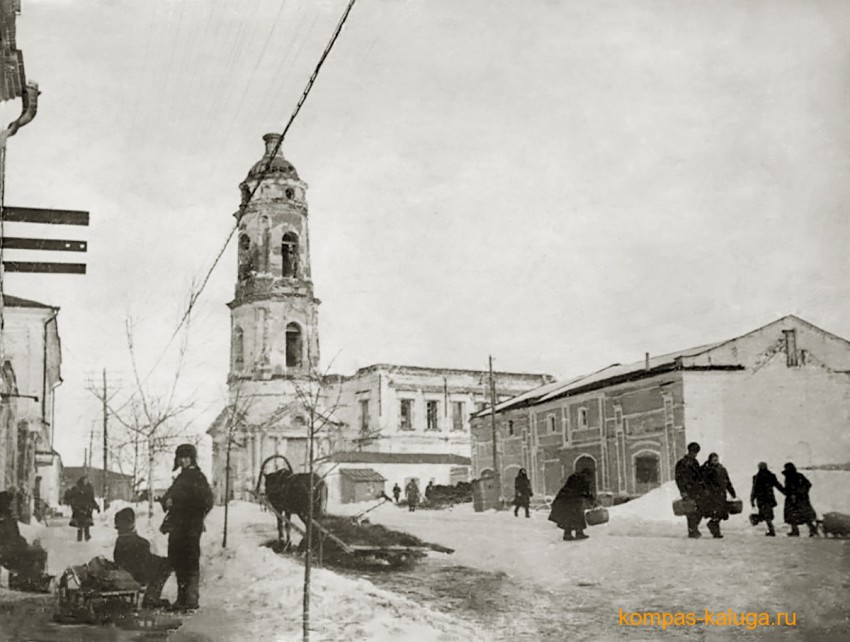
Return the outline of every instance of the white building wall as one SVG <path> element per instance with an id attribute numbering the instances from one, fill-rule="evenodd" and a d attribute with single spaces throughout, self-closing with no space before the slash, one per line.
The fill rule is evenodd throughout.
<path id="1" fill-rule="evenodd" d="M 717 452 L 726 468 L 739 475 L 753 475 L 758 461 L 766 461 L 774 471 L 780 471 L 785 461 L 794 461 L 799 467 L 850 462 L 850 375 L 832 372 L 817 364 L 787 367 L 784 354 L 776 354 L 755 371 L 721 372 L 684 372 L 685 428 L 687 441 L 697 441 L 702 445 L 701 461 L 711 452 Z"/>
<path id="2" fill-rule="evenodd" d="M 362 463 L 341 463 L 326 479 L 328 490 L 328 504 L 341 504 L 341 475 L 338 470 L 342 468 L 371 469 L 385 477 L 384 492 L 390 496 L 394 484 L 398 483 L 402 490 L 401 498 L 404 499 L 404 490 L 407 480 L 411 478 L 418 478 L 420 493 L 424 496 L 425 487 L 432 479 L 436 485 L 451 485 L 451 469 L 457 466 L 457 464 L 402 464 Z"/>

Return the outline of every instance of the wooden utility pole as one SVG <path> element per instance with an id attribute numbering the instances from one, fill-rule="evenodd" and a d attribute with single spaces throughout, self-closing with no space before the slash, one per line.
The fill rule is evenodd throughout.
<path id="1" fill-rule="evenodd" d="M 108 436 L 107 438 L 108 422 L 107 389 L 106 369 L 104 368 L 102 372 L 102 381 L 103 385 L 102 396 L 103 428 L 103 476 L 102 480 L 103 500 L 103 507 L 105 511 L 109 505 L 108 494 L 108 476 L 107 472 L 108 466 Z"/>
<path id="2" fill-rule="evenodd" d="M 501 505 L 502 494 L 501 477 L 498 459 L 497 442 L 496 407 L 496 393 L 495 380 L 493 370 L 493 359 L 490 355 L 489 360 L 490 392 L 491 412 L 492 441 L 493 453 L 493 465 L 495 478 L 499 492 L 499 499 Z"/>

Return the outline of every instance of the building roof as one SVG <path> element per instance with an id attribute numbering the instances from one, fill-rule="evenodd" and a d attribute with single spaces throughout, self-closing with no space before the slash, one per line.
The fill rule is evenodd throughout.
<path id="1" fill-rule="evenodd" d="M 376 471 L 370 468 L 361 468 L 357 469 L 345 468 L 339 470 L 340 474 L 355 482 L 385 482 L 386 478 L 381 475 Z"/>
<path id="2" fill-rule="evenodd" d="M 336 463 L 360 463 L 383 464 L 438 464 L 471 465 L 471 458 L 453 454 L 427 453 L 395 453 L 373 452 L 343 452 L 332 455 L 331 460 Z"/>
<path id="3" fill-rule="evenodd" d="M 6 294 L 3 294 L 3 303 L 5 307 L 37 308 L 50 309 L 55 309 L 55 306 L 53 306 L 30 300 Z"/>
<path id="4" fill-rule="evenodd" d="M 102 483 L 102 469 L 91 467 L 63 467 L 62 472 L 62 481 L 68 483 L 76 483 L 81 476 L 88 476 L 89 482 L 99 490 L 98 484 Z M 107 471 L 107 477 L 108 481 L 123 481 L 132 482 L 133 476 L 113 471 Z"/>
<path id="5" fill-rule="evenodd" d="M 278 174 L 285 178 L 298 179 L 298 175 L 294 166 L 284 158 L 281 146 L 278 146 L 277 152 L 272 159 L 271 154 L 281 138 L 280 134 L 274 133 L 270 133 L 263 136 L 266 147 L 263 157 L 252 166 L 248 173 L 248 179 L 257 179 L 267 175 Z"/>
<path id="6" fill-rule="evenodd" d="M 489 370 L 480 370 L 420 366 L 413 366 L 397 364 L 378 363 L 360 368 L 356 371 L 354 377 L 369 372 L 388 370 L 402 373 L 406 372 L 415 373 L 439 373 L 469 375 L 477 376 L 484 375 L 489 375 Z M 494 377 L 503 376 L 525 378 L 533 378 L 548 381 L 554 381 L 554 377 L 550 374 L 540 373 L 494 371 Z"/>
<path id="7" fill-rule="evenodd" d="M 826 334 L 831 334 L 808 322 L 793 315 L 788 315 L 755 330 L 733 338 L 665 354 L 627 364 L 616 363 L 595 372 L 583 375 L 561 382 L 545 385 L 515 396 L 496 405 L 495 410 L 499 412 L 519 407 L 534 405 L 566 396 L 641 377 L 654 375 L 667 371 L 687 368 L 682 365 L 682 360 L 700 355 L 759 331 L 773 324 L 792 319 Z M 733 363 L 712 365 L 712 369 L 740 369 L 744 366 Z M 492 411 L 488 408 L 474 414 L 473 417 L 485 417 Z M 829 335 L 839 339 L 845 340 L 835 335 Z"/>

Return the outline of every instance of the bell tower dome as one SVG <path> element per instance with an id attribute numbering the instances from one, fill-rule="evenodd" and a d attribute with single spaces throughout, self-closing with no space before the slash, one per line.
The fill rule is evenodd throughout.
<path id="1" fill-rule="evenodd" d="M 265 150 L 263 157 L 252 166 L 240 187 L 244 207 L 234 214 L 238 222 L 238 258 L 235 298 L 230 303 L 232 324 L 231 359 L 229 380 L 307 377 L 319 360 L 318 321 L 318 299 L 314 297 L 311 276 L 308 225 L 308 209 L 305 197 L 307 186 L 298 176 L 296 169 L 283 155 L 280 134 L 271 133 L 264 136 Z"/>

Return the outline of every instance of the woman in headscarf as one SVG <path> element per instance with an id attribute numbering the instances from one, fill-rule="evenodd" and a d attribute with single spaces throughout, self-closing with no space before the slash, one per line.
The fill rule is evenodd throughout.
<path id="1" fill-rule="evenodd" d="M 524 508 L 526 518 L 530 517 L 529 507 L 530 499 L 533 494 L 531 488 L 530 480 L 525 469 L 521 467 L 515 479 L 515 496 L 514 501 L 515 507 L 514 513 L 517 518 L 520 507 Z"/>
<path id="2" fill-rule="evenodd" d="M 791 531 L 788 536 L 799 537 L 799 524 L 805 524 L 809 527 L 809 536 L 817 536 L 816 514 L 810 502 L 809 495 L 811 484 L 805 476 L 797 471 L 795 466 L 791 461 L 784 465 L 783 475 L 785 479 L 785 488 L 784 521 L 791 526 Z"/>
<path id="3" fill-rule="evenodd" d="M 587 527 L 585 515 L 585 503 L 595 504 L 595 499 L 591 488 L 590 471 L 584 470 L 570 475 L 552 503 L 551 511 L 548 519 L 554 522 L 564 530 L 563 539 L 568 541 L 573 540 L 581 540 L 589 538 L 584 532 Z"/>
<path id="4" fill-rule="evenodd" d="M 711 453 L 702 468 L 702 476 L 704 492 L 702 500 L 702 507 L 703 516 L 709 519 L 707 525 L 708 529 L 714 538 L 722 538 L 719 521 L 728 519 L 729 515 L 726 499 L 726 492 L 730 494 L 732 498 L 736 498 L 736 493 L 732 485 L 725 467 L 720 464 L 719 457 L 716 453 Z"/>

